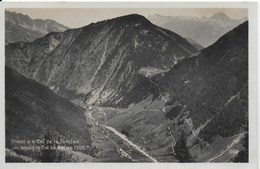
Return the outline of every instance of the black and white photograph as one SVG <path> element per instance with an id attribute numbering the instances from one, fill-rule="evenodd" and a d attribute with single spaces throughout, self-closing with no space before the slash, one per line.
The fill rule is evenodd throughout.
<path id="1" fill-rule="evenodd" d="M 249 57 L 257 57 L 249 53 L 249 25 L 250 21 L 249 8 L 224 7 L 155 8 L 133 8 L 125 6 L 120 8 L 64 7 L 33 7 L 5 8 L 4 12 L 5 84 L 5 163 L 250 163 L 249 139 L 251 133 L 249 115 L 255 113 L 249 107 L 250 98 L 249 91 Z"/>

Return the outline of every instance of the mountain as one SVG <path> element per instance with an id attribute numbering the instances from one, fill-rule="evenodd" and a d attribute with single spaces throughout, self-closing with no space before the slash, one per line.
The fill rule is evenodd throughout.
<path id="1" fill-rule="evenodd" d="M 248 21 L 248 17 L 247 16 L 240 19 L 241 24 L 242 23 L 246 21 Z"/>
<path id="2" fill-rule="evenodd" d="M 248 161 L 248 42 L 248 22 L 241 24 L 218 39 L 214 44 L 199 51 L 185 39 L 177 34 L 154 25 L 142 16 L 133 14 L 91 24 L 78 29 L 50 33 L 30 43 L 19 42 L 6 45 L 6 65 L 28 78 L 36 84 L 45 88 L 30 92 L 38 95 L 38 91 L 43 91 L 44 94 L 50 92 L 46 87 L 70 100 L 84 108 L 85 118 L 88 124 L 92 126 L 90 132 L 92 143 L 91 151 L 96 158 L 104 162 L 196 162 L 241 162 Z M 26 89 L 17 90 L 20 92 L 35 88 L 27 83 L 16 82 L 11 84 L 20 85 Z M 47 107 L 51 107 L 56 102 L 46 97 L 42 100 L 47 100 Z M 210 19 L 216 22 L 224 16 L 221 14 Z M 69 106 L 70 102 L 65 102 L 59 105 Z M 34 106 L 34 102 L 27 102 L 30 107 Z M 15 108 L 23 104 L 11 106 Z M 190 16 L 189 20 L 196 20 Z M 26 101 L 27 97 L 20 99 Z M 65 116 L 66 120 L 72 118 Z M 60 97 L 56 95 L 51 97 Z"/>
<path id="3" fill-rule="evenodd" d="M 38 150 L 30 150 L 25 151 L 25 147 L 39 146 L 46 145 L 43 143 L 33 144 L 32 141 L 29 145 L 21 141 L 28 141 L 44 139 L 50 138 L 48 139 L 80 140 L 78 145 L 91 146 L 91 140 L 89 130 L 90 126 L 86 122 L 83 109 L 74 105 L 70 102 L 54 93 L 46 87 L 34 81 L 23 76 L 10 68 L 6 67 L 5 70 L 5 102 L 6 112 L 5 117 L 6 131 L 6 146 L 8 154 L 6 161 L 9 162 L 20 160 L 32 159 L 35 161 L 40 161 L 44 160 L 40 156 L 41 152 Z M 17 147 L 24 146 L 24 149 L 14 149 Z M 69 144 L 62 143 L 63 146 L 68 146 Z M 17 140 L 21 142 L 13 141 L 11 140 Z M 82 152 L 88 152 L 87 150 Z M 65 156 L 63 160 L 65 160 Z"/>
<path id="4" fill-rule="evenodd" d="M 30 42 L 51 32 L 62 32 L 68 29 L 70 29 L 69 28 L 53 20 L 31 19 L 28 15 L 24 15 L 20 13 L 5 11 L 5 42 L 6 44 L 10 43 L 23 41 L 24 42 Z"/>
<path id="5" fill-rule="evenodd" d="M 225 146 L 231 145 L 233 146 L 242 143 L 247 139 L 245 135 L 248 131 L 247 129 L 248 121 L 248 22 L 243 23 L 223 36 L 215 43 L 209 47 L 202 50 L 200 54 L 184 59 L 176 65 L 169 71 L 152 77 L 151 80 L 159 86 L 160 90 L 168 100 L 166 104 L 166 117 L 173 122 L 172 133 L 178 133 L 180 129 L 186 133 L 188 145 L 191 153 L 195 156 L 197 161 L 204 161 L 211 156 L 213 152 L 221 154 L 225 154 L 226 158 L 235 156 L 235 153 L 227 155 L 227 150 L 221 150 L 221 147 L 216 148 L 221 141 L 224 146 L 227 140 L 231 141 Z M 209 160 L 217 162 L 223 159 L 214 156 Z M 244 147 L 240 148 L 233 152 L 238 152 Z M 242 161 L 247 161 L 247 158 Z"/>
<path id="6" fill-rule="evenodd" d="M 11 44 L 6 46 L 6 65 L 16 70 L 20 73 L 48 87 L 54 91 L 70 99 L 79 99 L 90 104 L 118 107 L 125 107 L 132 103 L 137 103 L 152 93 L 155 99 L 159 93 L 155 90 L 146 91 L 146 89 L 153 85 L 141 74 L 154 74 L 169 70 L 174 65 L 183 59 L 188 57 L 198 52 L 189 42 L 177 34 L 154 25 L 141 15 L 133 14 L 91 24 L 82 28 L 69 30 L 61 33 L 54 32 L 49 34 L 30 43 L 21 42 Z"/>
<path id="7" fill-rule="evenodd" d="M 230 18 L 223 13 L 224 12 L 221 12 L 217 13 L 210 17 L 209 19 L 218 21 L 222 22 L 220 21 L 226 22 L 230 21 Z"/>
<path id="8" fill-rule="evenodd" d="M 221 12 L 215 14 L 209 18 L 205 17 L 201 18 L 184 16 L 172 16 L 152 15 L 148 16 L 148 19 L 153 23 L 157 24 L 157 25 L 175 32 L 183 37 L 191 39 L 197 42 L 202 46 L 208 47 L 218 40 L 220 37 L 240 24 L 245 21 L 246 18 L 239 20 L 232 19 L 225 15 L 225 14 Z"/>
<path id="9" fill-rule="evenodd" d="M 205 47 L 202 46 L 193 40 L 188 38 L 186 38 L 186 40 L 199 50 L 201 50 L 205 48 Z"/>
<path id="10" fill-rule="evenodd" d="M 147 19 L 151 21 L 153 23 L 160 26 L 172 21 L 174 17 L 172 16 L 163 16 L 159 14 L 154 14 L 156 15 L 148 15 Z"/>

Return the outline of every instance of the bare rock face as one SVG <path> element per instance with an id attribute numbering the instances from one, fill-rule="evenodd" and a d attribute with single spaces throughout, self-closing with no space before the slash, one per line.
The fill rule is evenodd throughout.
<path id="1" fill-rule="evenodd" d="M 137 87 L 146 80 L 137 73 L 140 69 L 148 67 L 163 70 L 167 70 L 184 58 L 188 57 L 199 51 L 180 36 L 174 33 L 155 26 L 142 16 L 138 15 L 129 15 L 88 25 L 79 29 L 68 30 L 62 33 L 51 33 L 30 43 L 14 43 L 6 46 L 6 65 L 15 69 L 22 74 L 39 82 L 47 86 L 58 93 L 69 98 L 79 98 L 91 104 L 100 104 L 104 105 L 124 107 L 133 102 L 138 102 L 142 99 L 150 94 L 156 95 L 156 91 L 144 91 Z"/>

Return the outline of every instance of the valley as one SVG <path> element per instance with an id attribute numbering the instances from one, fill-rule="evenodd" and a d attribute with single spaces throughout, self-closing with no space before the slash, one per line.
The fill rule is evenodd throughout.
<path id="1" fill-rule="evenodd" d="M 86 109 L 85 113 L 88 123 L 92 125 L 90 132 L 92 136 L 92 146 L 97 150 L 94 154 L 94 156 L 102 161 L 107 162 L 113 162 L 114 160 L 122 162 L 154 162 L 158 162 L 157 157 L 162 161 L 169 161 L 171 157 L 172 161 L 176 161 L 169 155 L 165 154 L 160 154 L 163 151 L 159 149 L 157 153 L 155 148 L 152 152 L 147 150 L 146 147 L 150 147 L 150 145 L 143 136 L 139 141 L 138 136 L 132 135 L 126 131 L 120 129 L 119 127 L 123 125 L 117 121 L 118 129 L 110 126 L 117 126 L 112 124 L 114 119 L 126 116 L 131 110 L 126 109 L 106 108 L 81 104 L 79 105 Z M 157 110 L 153 110 L 153 113 L 162 113 L 161 111 Z M 136 119 L 133 119 L 133 121 L 128 122 L 135 123 Z M 142 127 L 140 124 L 138 127 Z M 142 113 L 141 111 L 137 113 Z"/>
<path id="2" fill-rule="evenodd" d="M 152 102 L 147 99 L 146 101 L 129 108 L 130 109 L 122 109 L 87 105 L 83 103 L 78 103 L 81 107 L 85 109 L 85 114 L 87 122 L 92 125 L 90 131 L 92 142 L 93 156 L 101 162 L 177 162 L 175 150 L 176 140 L 174 137 L 179 137 L 177 132 L 173 129 L 171 129 L 175 122 L 165 118 L 165 114 L 164 110 L 168 108 L 162 106 L 161 109 L 156 109 L 165 104 L 164 100 L 159 99 L 156 101 Z M 195 159 L 201 162 L 216 162 L 225 160 L 227 162 L 234 157 L 242 148 L 241 144 L 245 133 L 242 133 L 238 135 L 227 139 L 218 138 L 214 141 L 213 145 L 215 144 L 218 148 L 218 150 L 213 150 L 210 148 L 204 152 L 200 152 L 200 157 Z M 191 148 L 191 153 L 198 153 L 195 147 Z M 188 138 L 189 140 L 198 137 L 194 135 Z M 155 126 L 157 122 L 161 124 L 156 126 Z M 194 133 L 197 131 L 191 131 Z"/>
<path id="3" fill-rule="evenodd" d="M 153 24 L 143 16 L 136 14 L 132 14 L 90 24 L 80 28 L 67 30 L 62 32 L 52 32 L 31 42 L 17 42 L 6 45 L 6 131 L 7 153 L 11 156 L 10 161 L 20 158 L 25 161 L 58 162 L 150 162 L 232 162 L 242 152 L 248 153 L 247 141 L 248 134 L 248 21 L 243 23 L 226 33 L 210 46 L 205 48 L 197 47 L 179 35 L 166 29 L 161 28 Z M 86 145 L 87 149 L 74 151 L 57 151 L 53 158 L 46 158 L 45 152 L 39 151 L 32 154 L 17 151 L 13 151 L 10 139 L 40 138 L 49 137 L 78 140 Z M 215 16 L 223 18 L 223 14 Z M 243 159 L 245 162 L 249 157 Z"/>

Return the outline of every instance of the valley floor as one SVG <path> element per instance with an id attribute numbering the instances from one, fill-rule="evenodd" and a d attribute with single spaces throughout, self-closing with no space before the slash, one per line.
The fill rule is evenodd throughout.
<path id="1" fill-rule="evenodd" d="M 92 125 L 90 132 L 92 136 L 92 155 L 99 160 L 103 162 L 177 162 L 173 155 L 173 146 L 176 144 L 172 134 L 167 129 L 169 122 L 165 117 L 163 111 L 153 108 L 159 105 L 153 105 L 148 108 L 153 110 L 149 110 L 144 109 L 143 105 L 149 105 L 148 102 L 140 105 L 135 105 L 134 107 L 127 109 L 105 108 L 83 104 L 81 102 L 80 106 L 86 110 L 85 114 L 87 122 Z M 157 103 L 163 105 L 162 100 Z"/>
<path id="2" fill-rule="evenodd" d="M 92 156 L 101 162 L 179 162 L 175 157 L 174 147 L 176 144 L 176 136 L 178 139 L 178 134 L 177 129 L 172 129 L 174 121 L 171 121 L 165 118 L 164 108 L 165 98 L 150 102 L 148 98 L 141 103 L 131 106 L 127 109 L 122 109 L 87 105 L 82 103 L 78 103 L 81 107 L 85 109 L 86 122 L 92 126 L 90 130 L 92 142 L 92 146 L 90 155 Z M 245 133 L 240 134 L 229 138 L 216 138 L 212 144 L 213 148 L 211 146 L 204 150 L 199 152 L 195 149 L 190 149 L 194 153 L 199 153 L 200 158 L 197 158 L 198 162 L 227 162 L 237 154 L 241 149 L 241 141 Z M 213 149 L 218 146 L 217 150 Z"/>

